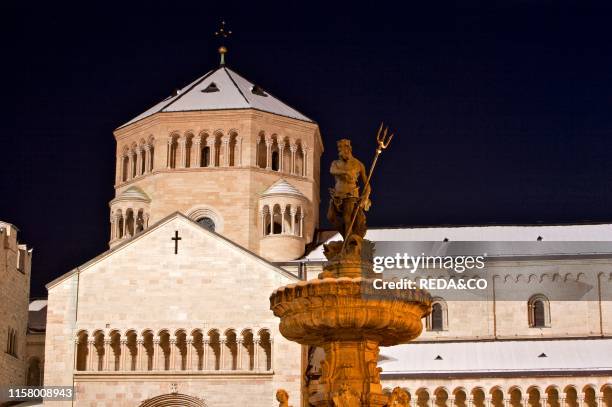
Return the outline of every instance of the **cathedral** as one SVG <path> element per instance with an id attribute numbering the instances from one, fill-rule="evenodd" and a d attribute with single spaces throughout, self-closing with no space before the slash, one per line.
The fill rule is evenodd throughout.
<path id="1" fill-rule="evenodd" d="M 274 406 L 276 389 L 285 389 L 293 406 L 307 407 L 311 387 L 319 378 L 317 351 L 286 340 L 279 332 L 278 320 L 270 310 L 269 295 L 278 287 L 316 277 L 325 261 L 322 244 L 339 237 L 319 229 L 322 136 L 316 122 L 226 66 L 223 59 L 220 65 L 113 131 L 116 141 L 115 197 L 109 203 L 109 249 L 47 284 L 48 296 L 44 352 L 44 383 L 48 386 L 76 386 L 75 401 L 45 401 L 46 406 Z M 484 299 L 454 300 L 434 291 L 433 313 L 424 320 L 424 334 L 413 343 L 382 349 L 380 359 L 384 388 L 404 387 L 413 407 L 612 407 L 612 246 L 605 245 L 592 252 L 579 245 L 510 246 L 512 251 L 490 243 L 486 278 L 492 283 Z M 370 229 L 366 237 L 382 252 L 390 242 L 547 242 L 612 240 L 612 224 L 596 225 Z M 548 284 L 552 282 L 580 282 L 594 288 L 587 295 L 571 301 L 555 299 Z M 521 298 L 499 300 L 500 289 L 511 285 L 521 292 Z"/>

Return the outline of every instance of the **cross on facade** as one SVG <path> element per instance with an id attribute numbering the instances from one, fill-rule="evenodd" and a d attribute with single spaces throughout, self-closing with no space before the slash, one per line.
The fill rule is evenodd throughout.
<path id="1" fill-rule="evenodd" d="M 175 242 L 175 246 L 174 253 L 177 254 L 178 254 L 178 241 L 181 240 L 182 240 L 182 238 L 178 236 L 179 231 L 175 231 L 175 236 L 170 239 Z"/>

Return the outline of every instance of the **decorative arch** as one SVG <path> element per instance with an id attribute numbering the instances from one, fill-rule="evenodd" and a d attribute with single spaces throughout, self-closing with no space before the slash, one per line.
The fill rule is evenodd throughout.
<path id="1" fill-rule="evenodd" d="M 166 394 L 154 397 L 150 399 L 143 401 L 138 407 L 207 407 L 207 406 L 204 400 L 195 397 L 177 393 L 170 394 Z"/>
<path id="2" fill-rule="evenodd" d="M 534 328 L 546 328 L 551 326 L 550 303 L 548 299 L 545 295 L 541 294 L 534 294 L 528 301 L 528 319 L 529 327 Z"/>
<path id="3" fill-rule="evenodd" d="M 198 223 L 209 230 L 211 230 L 207 225 L 212 225 L 212 231 L 219 233 L 223 233 L 224 223 L 223 218 L 219 214 L 217 210 L 207 205 L 198 205 L 191 208 L 186 212 L 186 216 Z"/>
<path id="4" fill-rule="evenodd" d="M 432 300 L 432 311 L 426 318 L 426 329 L 429 331 L 448 331 L 448 307 L 446 302 L 443 298 L 439 297 L 434 297 Z"/>

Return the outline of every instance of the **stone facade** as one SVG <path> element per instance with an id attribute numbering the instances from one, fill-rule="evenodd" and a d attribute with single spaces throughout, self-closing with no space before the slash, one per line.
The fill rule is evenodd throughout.
<path id="1" fill-rule="evenodd" d="M 32 251 L 24 244 L 20 244 L 18 240 L 18 228 L 8 223 L 0 222 L 0 264 L 2 276 L 0 280 L 0 345 L 0 382 L 4 385 L 24 385 L 26 381 L 26 363 L 27 359 L 26 346 L 26 340 L 28 309 L 30 286 Z"/>
<path id="2" fill-rule="evenodd" d="M 206 400 L 209 405 L 222 406 L 245 405 L 263 406 L 272 405 L 276 388 L 286 388 L 295 401 L 300 398 L 302 347 L 284 339 L 278 332 L 278 324 L 268 308 L 268 297 L 275 287 L 297 281 L 295 277 L 179 214 L 174 214 L 137 236 L 49 284 L 45 364 L 45 384 L 50 385 L 70 385 L 74 382 L 77 387 L 77 405 L 135 406 L 150 398 L 173 393 L 172 387 L 179 393 Z M 177 230 L 180 238 L 176 255 L 174 237 Z"/>

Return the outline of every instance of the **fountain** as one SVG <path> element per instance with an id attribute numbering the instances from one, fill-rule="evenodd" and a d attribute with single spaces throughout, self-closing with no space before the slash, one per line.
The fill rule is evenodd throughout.
<path id="1" fill-rule="evenodd" d="M 376 275 L 373 271 L 373 243 L 364 239 L 367 228 L 365 213 L 370 207 L 370 180 L 379 156 L 388 146 L 393 136 L 387 137 L 387 130 L 381 125 L 377 135 L 377 150 L 367 177 L 364 165 L 352 155 L 350 140 L 337 141 L 339 158 L 332 163 L 330 172 L 336 179 L 335 187 L 330 189 L 331 198 L 327 217 L 344 239 L 325 245 L 325 255 L 328 260 L 318 278 L 278 288 L 270 297 L 270 306 L 275 316 L 280 318 L 280 332 L 287 339 L 305 345 L 321 347 L 325 352 L 325 359 L 321 362 L 320 379 L 309 384 L 309 405 L 319 407 L 408 407 L 407 394 L 397 387 L 391 395 L 383 394 L 380 379 L 381 368 L 377 367 L 379 346 L 390 346 L 406 343 L 418 336 L 422 330 L 422 319 L 431 311 L 431 298 L 428 292 L 420 290 L 374 290 L 372 282 Z M 358 184 L 359 179 L 364 188 L 360 195 Z"/>

